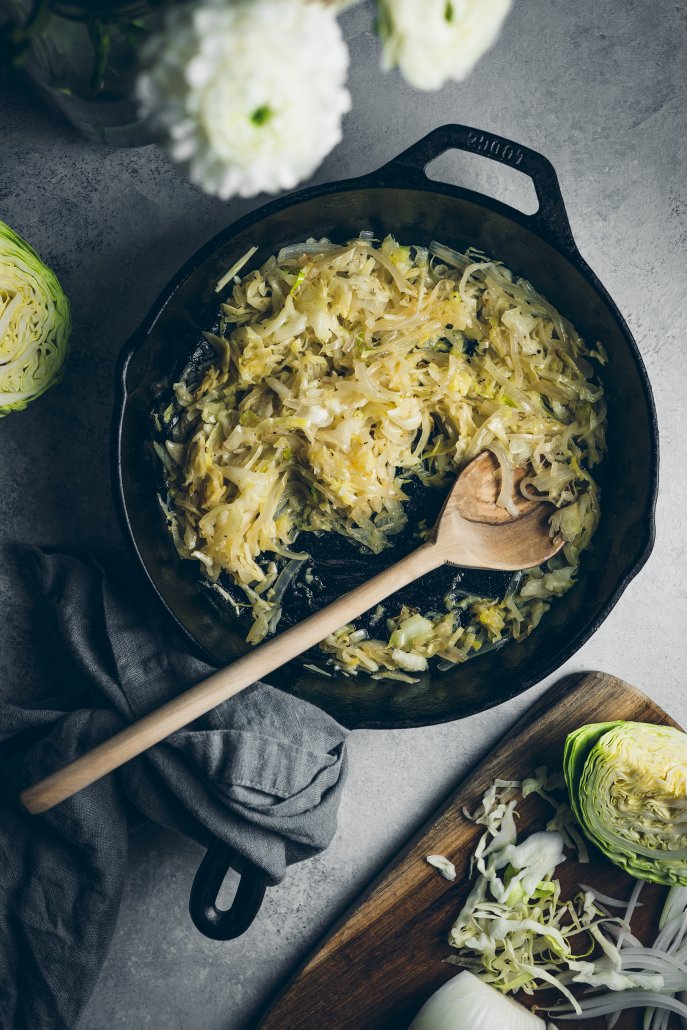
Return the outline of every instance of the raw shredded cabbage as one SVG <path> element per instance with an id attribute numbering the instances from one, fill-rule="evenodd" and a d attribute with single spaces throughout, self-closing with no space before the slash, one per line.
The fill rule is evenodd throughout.
<path id="1" fill-rule="evenodd" d="M 565 1000 L 547 1011 L 562 1020 L 609 1016 L 609 1030 L 623 1010 L 645 1007 L 644 1030 L 667 1030 L 669 1011 L 687 1017 L 684 993 L 687 989 L 687 887 L 675 886 L 668 891 L 659 922 L 659 932 L 651 946 L 646 946 L 632 933 L 631 924 L 645 882 L 637 879 L 628 900 L 622 901 L 582 884 L 574 899 L 563 901 L 555 870 L 565 858 L 564 846 L 577 851 L 577 861 L 589 861 L 573 812 L 561 794 L 563 775 L 549 776 L 544 766 L 523 781 L 495 780 L 472 815 L 463 808 L 464 816 L 487 828 L 472 854 L 471 873 L 476 875 L 473 886 L 450 932 L 449 943 L 460 952 L 445 961 L 471 971 L 505 994 L 521 990 L 528 994 L 555 987 Z M 518 844 L 516 826 L 519 802 L 535 793 L 555 809 L 544 831 L 535 832 Z M 456 869 L 446 856 L 428 856 L 427 860 L 446 876 L 445 868 Z M 572 993 L 581 984 L 597 992 Z M 610 916 L 608 909 L 624 909 L 622 915 Z"/>
<path id="2" fill-rule="evenodd" d="M 528 466 L 523 491 L 551 501 L 558 509 L 551 526 L 567 540 L 564 550 L 546 566 L 522 575 L 516 589 L 502 599 L 448 598 L 445 612 L 428 614 L 409 609 L 389 613 L 378 639 L 347 625 L 321 644 L 337 671 L 411 680 L 433 657 L 446 664 L 460 662 L 511 638 L 523 639 L 538 623 L 551 601 L 574 584 L 581 550 L 588 545 L 599 518 L 598 491 L 589 471 L 604 451 L 605 402 L 587 358 L 592 354 L 573 327 L 527 282 L 516 278 L 503 266 L 474 253 L 461 254 L 436 244 L 426 249 L 398 245 L 390 236 L 376 247 L 367 235 L 342 246 L 314 240 L 287 248 L 235 283 L 223 307 L 219 334 L 205 334 L 217 357 L 199 383 L 179 382 L 161 425 L 176 417 L 173 438 L 156 444 L 168 481 L 168 523 L 180 555 L 199 562 L 210 583 L 226 572 L 244 592 L 254 619 L 248 640 L 255 644 L 276 628 L 282 607 L 275 586 L 280 566 L 304 557 L 294 549 L 300 531 L 335 532 L 378 554 L 405 525 L 405 486 L 413 477 L 428 485 L 448 485 L 463 465 L 487 448 L 494 452 L 502 469 L 504 488 L 517 465 Z"/>
<path id="3" fill-rule="evenodd" d="M 631 932 L 630 924 L 643 884 L 637 881 L 629 900 L 623 903 L 583 885 L 573 899 L 563 900 L 555 870 L 565 859 L 564 846 L 577 851 L 577 861 L 589 861 L 572 812 L 561 794 L 563 776 L 549 776 L 543 766 L 533 776 L 522 781 L 495 780 L 473 815 L 464 810 L 466 817 L 486 827 L 470 862 L 476 880 L 450 933 L 448 942 L 461 953 L 446 960 L 473 972 L 503 992 L 523 991 L 529 994 L 554 986 L 567 1000 L 550 1011 L 563 1018 L 587 1015 L 607 1004 L 606 1013 L 632 1006 L 648 992 L 674 993 L 687 987 L 687 974 L 683 941 L 687 925 L 687 894 L 669 894 L 663 913 L 660 932 L 652 948 L 644 948 Z M 535 832 L 518 844 L 516 826 L 518 803 L 535 793 L 552 805 L 555 813 L 544 831 Z M 580 984 L 624 994 L 616 1003 L 609 1003 L 608 995 L 578 996 L 571 989 Z M 608 915 L 607 906 L 625 908 L 623 918 Z"/>
<path id="4" fill-rule="evenodd" d="M 529 994 L 538 989 L 555 986 L 577 1012 L 577 1002 L 568 985 L 573 981 L 586 982 L 591 974 L 598 975 L 595 967 L 584 960 L 594 947 L 599 924 L 606 917 L 590 892 L 579 892 L 573 900 L 563 901 L 559 882 L 554 875 L 557 866 L 565 860 L 564 846 L 572 846 L 581 862 L 587 860 L 586 849 L 579 850 L 580 837 L 575 828 L 574 818 L 564 799 L 558 796 L 563 777 L 549 777 L 543 766 L 533 776 L 522 781 L 496 780 L 483 797 L 482 803 L 473 815 L 464 810 L 465 816 L 487 828 L 476 847 L 471 863 L 476 875 L 474 886 L 451 930 L 448 943 L 461 953 L 447 960 L 479 974 L 488 983 L 504 992 L 522 990 Z M 555 812 L 544 831 L 534 833 L 518 844 L 516 822 L 518 802 L 535 793 L 551 804 Z"/>

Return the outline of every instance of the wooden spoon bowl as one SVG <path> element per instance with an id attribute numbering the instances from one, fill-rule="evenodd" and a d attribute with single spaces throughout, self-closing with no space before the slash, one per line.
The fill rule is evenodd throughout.
<path id="1" fill-rule="evenodd" d="M 461 516 L 469 521 L 500 525 L 510 522 L 530 513 L 540 504 L 542 500 L 528 498 L 521 491 L 521 486 L 529 471 L 528 466 L 520 466 L 515 469 L 513 475 L 513 487 L 511 501 L 517 511 L 515 515 L 497 503 L 500 492 L 500 465 L 494 454 L 489 451 L 484 451 L 464 468 L 457 482 L 458 498 L 457 505 Z"/>

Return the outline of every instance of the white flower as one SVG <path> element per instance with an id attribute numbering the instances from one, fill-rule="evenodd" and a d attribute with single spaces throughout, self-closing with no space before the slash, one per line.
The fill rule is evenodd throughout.
<path id="1" fill-rule="evenodd" d="M 172 159 L 185 165 L 192 180 L 206 191 L 225 199 L 236 194 L 245 196 L 290 189 L 309 176 L 341 138 L 341 118 L 351 105 L 345 83 L 349 56 L 333 10 L 307 0 L 207 0 L 201 4 L 173 6 L 161 31 L 148 42 L 142 55 L 145 70 L 139 76 L 137 90 L 142 112 L 152 129 L 161 134 Z"/>
<path id="2" fill-rule="evenodd" d="M 378 0 L 378 29 L 384 44 L 382 64 L 385 70 L 399 66 L 405 78 L 418 89 L 435 90 L 441 88 L 448 79 L 463 80 L 483 55 L 493 44 L 510 9 L 512 0 Z"/>

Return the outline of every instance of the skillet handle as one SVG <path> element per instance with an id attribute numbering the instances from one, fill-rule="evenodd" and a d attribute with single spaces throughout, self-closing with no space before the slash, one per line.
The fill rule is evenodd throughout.
<path id="1" fill-rule="evenodd" d="M 242 856 L 231 846 L 221 841 L 216 841 L 208 848 L 195 875 L 190 895 L 189 910 L 192 921 L 199 931 L 211 940 L 224 941 L 234 939 L 245 932 L 257 916 L 265 894 L 267 882 L 267 874 Z M 240 880 L 232 903 L 228 911 L 217 908 L 217 898 L 226 875 L 232 868 L 240 874 Z"/>
<path id="2" fill-rule="evenodd" d="M 529 176 L 533 182 L 540 208 L 531 216 L 510 208 L 518 218 L 550 240 L 570 257 L 581 260 L 570 226 L 555 170 L 548 159 L 534 150 L 492 133 L 457 124 L 448 124 L 434 130 L 368 177 L 373 181 L 379 179 L 386 185 L 402 187 L 410 182 L 425 184 L 428 178 L 424 172 L 427 165 L 448 150 L 454 149 L 483 156 L 506 165 Z"/>

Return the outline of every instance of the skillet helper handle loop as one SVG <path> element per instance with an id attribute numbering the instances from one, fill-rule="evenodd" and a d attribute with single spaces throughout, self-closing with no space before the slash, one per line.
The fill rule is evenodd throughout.
<path id="1" fill-rule="evenodd" d="M 492 133 L 459 124 L 447 124 L 436 129 L 404 151 L 372 175 L 371 180 L 378 178 L 386 184 L 402 187 L 411 181 L 424 185 L 428 178 L 425 172 L 427 165 L 446 152 L 453 149 L 486 157 L 523 173 L 532 179 L 540 207 L 534 215 L 525 215 L 513 209 L 518 218 L 555 243 L 563 252 L 579 261 L 580 256 L 575 243 L 555 170 L 548 159 L 534 150 Z"/>
<path id="2" fill-rule="evenodd" d="M 267 876 L 265 872 L 235 851 L 233 847 L 221 841 L 216 841 L 208 849 L 201 862 L 194 878 L 189 901 L 189 913 L 196 928 L 208 938 L 218 941 L 232 940 L 240 936 L 250 927 L 260 910 L 267 886 Z M 217 899 L 223 882 L 231 868 L 240 874 L 240 880 L 230 909 L 224 910 L 217 907 Z"/>

